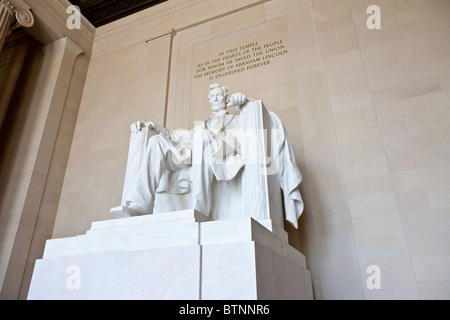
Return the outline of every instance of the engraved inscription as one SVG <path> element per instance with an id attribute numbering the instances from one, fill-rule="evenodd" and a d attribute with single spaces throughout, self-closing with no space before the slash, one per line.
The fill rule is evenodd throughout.
<path id="1" fill-rule="evenodd" d="M 278 40 L 260 44 L 258 41 L 252 42 L 222 51 L 218 52 L 216 56 L 211 59 L 199 63 L 195 66 L 193 79 L 198 79 L 208 77 L 208 80 L 214 80 L 223 77 L 239 73 L 269 65 L 273 62 L 273 60 L 288 53 L 288 50 L 283 40 Z"/>

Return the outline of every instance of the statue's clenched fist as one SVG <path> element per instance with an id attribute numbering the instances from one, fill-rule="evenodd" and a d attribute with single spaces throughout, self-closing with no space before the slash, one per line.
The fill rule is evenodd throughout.
<path id="1" fill-rule="evenodd" d="M 246 95 L 238 92 L 233 94 L 232 94 L 227 105 L 227 107 L 231 107 L 236 106 L 234 107 L 239 107 L 244 104 L 248 102 Z"/>

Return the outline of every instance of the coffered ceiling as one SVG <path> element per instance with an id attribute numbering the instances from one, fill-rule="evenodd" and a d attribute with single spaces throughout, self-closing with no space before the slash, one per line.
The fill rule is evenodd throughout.
<path id="1" fill-rule="evenodd" d="M 127 16 L 150 7 L 166 1 L 168 0 L 69 0 L 72 4 L 80 7 L 81 12 L 96 28 L 106 24 Z"/>

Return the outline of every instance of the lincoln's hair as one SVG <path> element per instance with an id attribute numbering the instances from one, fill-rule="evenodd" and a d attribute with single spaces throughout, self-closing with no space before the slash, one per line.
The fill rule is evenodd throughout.
<path id="1" fill-rule="evenodd" d="M 215 83 L 209 86 L 209 92 L 217 88 L 219 88 L 223 91 L 227 104 L 229 101 L 229 92 L 227 87 L 223 86 L 222 86 L 219 84 Z M 209 94 L 208 97 L 209 99 Z"/>

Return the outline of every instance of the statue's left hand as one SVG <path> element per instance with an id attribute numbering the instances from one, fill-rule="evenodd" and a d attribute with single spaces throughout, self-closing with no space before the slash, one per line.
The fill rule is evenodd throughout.
<path id="1" fill-rule="evenodd" d="M 233 94 L 232 94 L 229 101 L 227 105 L 227 107 L 231 107 L 236 106 L 234 107 L 239 107 L 244 104 L 248 102 L 248 100 L 246 96 L 243 94 L 238 92 Z"/>

